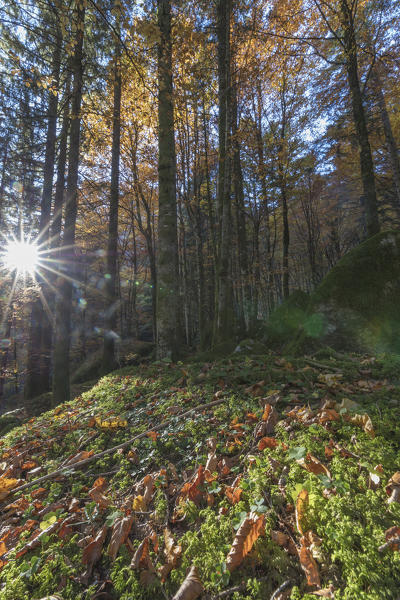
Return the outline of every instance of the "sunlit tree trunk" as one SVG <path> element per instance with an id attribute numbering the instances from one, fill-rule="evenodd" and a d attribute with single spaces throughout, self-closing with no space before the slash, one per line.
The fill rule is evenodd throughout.
<path id="1" fill-rule="evenodd" d="M 64 250 L 59 254 L 68 261 L 64 266 L 64 272 L 58 288 L 59 294 L 56 305 L 56 326 L 54 350 L 53 387 L 53 404 L 69 401 L 70 391 L 70 346 L 73 280 L 75 275 L 74 261 L 75 257 L 74 247 L 77 211 L 78 177 L 80 141 L 80 133 L 83 68 L 83 44 L 84 32 L 85 4 L 77 3 L 75 28 L 76 32 L 76 41 L 72 63 L 73 80 L 70 134 L 70 141 L 68 161 L 67 187 L 65 197 L 65 219 L 63 241 Z"/>
<path id="2" fill-rule="evenodd" d="M 172 67 L 171 18 L 171 8 L 169 0 L 158 0 L 158 24 L 160 32 L 160 40 L 158 46 L 158 140 L 159 151 L 158 166 L 159 188 L 159 207 L 157 273 L 157 355 L 159 359 L 167 357 L 175 358 L 179 350 L 178 345 L 180 340 L 179 327 L 179 300 L 177 220 L 176 185 L 176 161 L 174 131 Z"/>
<path id="3" fill-rule="evenodd" d="M 116 280 L 117 272 L 118 230 L 119 179 L 120 163 L 120 138 L 121 126 L 120 122 L 121 104 L 121 86 L 120 53 L 120 44 L 118 39 L 115 47 L 114 84 L 113 127 L 111 177 L 108 239 L 107 258 L 107 271 L 106 288 L 107 304 L 102 366 L 104 372 L 111 371 L 116 365 L 115 347 L 117 312 Z"/>

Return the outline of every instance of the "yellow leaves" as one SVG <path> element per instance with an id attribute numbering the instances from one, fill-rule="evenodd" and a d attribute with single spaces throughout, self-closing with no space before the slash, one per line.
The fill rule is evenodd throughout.
<path id="1" fill-rule="evenodd" d="M 228 554 L 226 561 L 227 569 L 231 572 L 239 566 L 252 549 L 254 544 L 265 528 L 265 516 L 263 515 L 259 516 L 254 513 L 250 513 L 244 520 L 237 532 L 231 548 Z"/>
<path id="2" fill-rule="evenodd" d="M 194 600 L 202 594 L 204 590 L 203 586 L 200 580 L 195 566 L 193 565 L 190 570 L 188 574 L 180 587 L 174 596 L 172 600 Z"/>
<path id="3" fill-rule="evenodd" d="M 300 534 L 304 535 L 304 523 L 306 516 L 306 512 L 308 508 L 309 504 L 309 495 L 307 490 L 302 489 L 298 495 L 296 501 L 296 525 L 298 530 Z"/>
<path id="4" fill-rule="evenodd" d="M 1 477 L 0 478 L 0 501 L 4 499 L 8 496 L 12 489 L 18 486 L 21 482 L 21 480 L 13 478 L 7 478 L 3 476 Z"/>
<path id="5" fill-rule="evenodd" d="M 103 420 L 99 417 L 95 417 L 95 424 L 101 429 L 107 430 L 112 429 L 123 428 L 127 427 L 127 420 L 121 418 L 117 416 Z"/>
<path id="6" fill-rule="evenodd" d="M 133 499 L 132 506 L 132 510 L 136 511 L 137 512 L 143 512 L 147 510 L 147 504 L 143 496 L 142 495 L 138 495 Z"/>
<path id="7" fill-rule="evenodd" d="M 318 380 L 326 385 L 331 388 L 335 388 L 339 386 L 342 378 L 343 378 L 343 375 L 339 373 L 329 373 L 325 374 L 321 374 L 318 376 Z"/>

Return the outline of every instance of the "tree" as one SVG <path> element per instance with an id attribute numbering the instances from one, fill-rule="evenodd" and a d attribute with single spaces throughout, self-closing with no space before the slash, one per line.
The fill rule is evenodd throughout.
<path id="1" fill-rule="evenodd" d="M 174 131 L 173 89 L 172 72 L 171 8 L 169 0 L 158 0 L 158 23 L 159 31 L 158 54 L 158 150 L 159 216 L 158 227 L 157 266 L 158 270 L 157 285 L 157 355 L 159 359 L 167 357 L 175 358 L 178 354 L 180 337 L 178 262 L 177 223 L 176 184 L 176 161 Z"/>
<path id="2" fill-rule="evenodd" d="M 83 75 L 83 49 L 85 14 L 86 7 L 85 0 L 77 4 L 75 12 L 75 44 L 71 63 L 73 74 L 73 81 L 71 105 L 71 117 L 68 164 L 67 187 L 65 197 L 65 216 L 63 242 L 64 251 L 60 250 L 58 257 L 63 260 L 68 260 L 64 264 L 64 272 L 58 287 L 59 294 L 56 305 L 56 326 L 53 358 L 54 362 L 53 371 L 53 403 L 58 404 L 69 400 L 70 390 L 70 366 L 71 320 L 73 281 L 75 276 L 74 261 L 74 251 L 76 222 L 78 202 L 78 177 L 80 142 L 81 110 Z"/>

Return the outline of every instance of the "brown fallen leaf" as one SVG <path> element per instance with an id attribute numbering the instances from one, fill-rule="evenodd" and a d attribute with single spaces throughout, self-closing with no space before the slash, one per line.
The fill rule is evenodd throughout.
<path id="1" fill-rule="evenodd" d="M 350 422 L 358 426 L 363 428 L 364 432 L 368 434 L 371 438 L 375 438 L 375 433 L 372 422 L 370 418 L 367 414 L 357 414 L 353 415 L 345 415 L 345 419 Z"/>
<path id="2" fill-rule="evenodd" d="M 310 549 L 306 546 L 303 537 L 301 540 L 301 546 L 299 552 L 299 557 L 301 566 L 304 571 L 306 575 L 308 585 L 313 586 L 320 587 L 320 579 L 318 567 L 316 562 L 313 557 Z"/>
<path id="3" fill-rule="evenodd" d="M 389 497 L 388 503 L 400 502 L 400 472 L 396 472 L 390 479 L 386 487 L 386 492 Z"/>
<path id="4" fill-rule="evenodd" d="M 277 544 L 285 549 L 289 554 L 294 555 L 298 554 L 297 548 L 292 539 L 287 535 L 280 531 L 271 531 L 271 539 Z"/>
<path id="5" fill-rule="evenodd" d="M 261 438 L 258 444 L 258 450 L 262 451 L 266 448 L 273 449 L 277 447 L 278 446 L 278 442 L 275 438 L 269 437 L 265 437 Z"/>
<path id="6" fill-rule="evenodd" d="M 392 526 L 392 527 L 388 529 L 385 533 L 385 538 L 387 543 L 390 543 L 391 548 L 394 552 L 395 550 L 399 551 L 400 549 L 400 527 L 398 526 Z"/>
<path id="7" fill-rule="evenodd" d="M 126 540 L 132 527 L 135 517 L 134 515 L 127 515 L 127 516 L 119 518 L 116 520 L 113 526 L 110 544 L 109 543 L 108 554 L 113 562 L 115 559 L 120 547 Z"/>
<path id="8" fill-rule="evenodd" d="M 295 512 L 296 516 L 296 525 L 298 530 L 300 534 L 304 535 L 303 524 L 304 519 L 305 521 L 306 512 L 308 508 L 309 502 L 309 495 L 307 490 L 303 489 L 299 493 L 296 500 L 296 508 Z"/>
<path id="9" fill-rule="evenodd" d="M 175 568 L 178 560 L 180 558 L 182 551 L 182 545 L 176 545 L 173 537 L 169 529 L 165 527 L 164 532 L 164 542 L 165 544 L 164 553 L 167 559 L 166 564 L 162 566 L 159 570 L 160 577 L 162 582 L 165 582 L 166 579 L 171 570 Z"/>
<path id="10" fill-rule="evenodd" d="M 90 457 L 94 454 L 93 450 L 89 451 L 82 451 L 73 456 L 69 457 L 65 465 L 71 465 L 86 459 Z"/>
<path id="11" fill-rule="evenodd" d="M 88 493 L 92 500 L 96 502 L 99 508 L 105 509 L 110 505 L 111 501 L 110 499 L 106 497 L 103 493 L 107 487 L 107 482 L 103 477 L 99 477 L 94 483 L 92 489 Z"/>
<path id="12" fill-rule="evenodd" d="M 323 474 L 330 478 L 332 477 L 328 469 L 314 456 L 310 453 L 307 453 L 306 457 L 301 459 L 297 460 L 298 465 L 299 464 L 308 471 L 313 473 L 317 475 L 319 474 Z"/>
<path id="13" fill-rule="evenodd" d="M 147 569 L 152 568 L 154 572 L 154 567 L 151 560 L 149 553 L 149 543 L 150 539 L 147 535 L 140 544 L 135 553 L 133 557 L 130 565 L 132 569 L 137 569 L 135 570 L 143 569 Z"/>
<path id="14" fill-rule="evenodd" d="M 93 567 L 97 563 L 101 556 L 102 551 L 104 542 L 108 531 L 108 526 L 104 525 L 98 532 L 96 536 L 91 540 L 83 550 L 82 559 L 82 563 L 87 566 L 87 570 L 85 575 L 88 579 L 90 577 Z"/>
<path id="15" fill-rule="evenodd" d="M 258 516 L 254 513 L 250 513 L 244 520 L 242 524 L 238 529 L 231 548 L 228 554 L 226 561 L 227 569 L 231 572 L 239 566 L 245 557 L 251 550 L 254 544 L 265 528 L 265 516 L 263 515 Z"/>
<path id="16" fill-rule="evenodd" d="M 279 419 L 278 413 L 274 407 L 271 404 L 267 403 L 264 408 L 264 412 L 262 418 L 265 423 L 265 434 L 269 434 L 273 433 L 276 425 Z"/>
<path id="17" fill-rule="evenodd" d="M 204 469 L 203 465 L 200 465 L 193 479 L 189 482 L 185 483 L 181 490 L 180 497 L 184 499 L 192 500 L 195 504 L 199 503 L 203 496 L 203 489 L 199 489 L 203 487 L 205 480 L 205 476 Z"/>
<path id="18" fill-rule="evenodd" d="M 198 576 L 197 570 L 195 566 L 193 565 L 185 579 L 178 590 L 174 596 L 172 600 L 194 600 L 200 596 L 203 592 L 204 588 Z"/>

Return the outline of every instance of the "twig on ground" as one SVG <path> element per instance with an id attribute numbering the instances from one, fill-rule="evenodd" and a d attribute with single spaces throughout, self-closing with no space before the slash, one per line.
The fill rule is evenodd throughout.
<path id="1" fill-rule="evenodd" d="M 342 372 L 342 370 L 332 365 L 325 365 L 327 364 L 320 363 L 312 359 L 304 358 L 304 362 L 312 366 L 330 371 L 334 371 L 340 373 Z"/>
<path id="2" fill-rule="evenodd" d="M 272 595 L 270 599 L 271 600 L 276 600 L 279 594 L 289 587 L 291 585 L 291 581 L 289 580 L 287 580 L 276 589 Z"/>
<path id="3" fill-rule="evenodd" d="M 222 403 L 226 401 L 226 398 L 221 398 L 206 404 L 199 405 L 179 415 L 174 415 L 174 418 L 168 420 L 163 423 L 158 424 L 151 427 L 147 430 L 124 442 L 118 445 L 93 455 L 86 459 L 70 465 L 65 465 L 53 472 L 26 483 L 10 491 L 10 494 L 15 494 L 44 481 L 52 479 L 62 474 L 65 469 L 69 471 L 78 469 L 102 457 L 115 452 L 120 449 L 126 448 L 130 446 L 139 439 L 146 437 L 150 432 L 158 430 L 168 426 L 177 419 L 181 419 L 194 412 L 205 410 Z"/>

